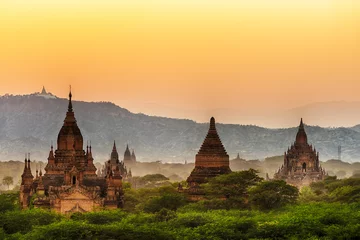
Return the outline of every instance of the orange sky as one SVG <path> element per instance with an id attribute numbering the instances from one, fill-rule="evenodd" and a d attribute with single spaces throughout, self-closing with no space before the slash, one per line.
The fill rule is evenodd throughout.
<path id="1" fill-rule="evenodd" d="M 39 91 L 43 85 L 58 96 L 65 97 L 70 83 L 73 87 L 75 100 L 111 101 L 134 112 L 173 117 L 189 118 L 204 122 L 210 115 L 216 115 L 225 122 L 241 122 L 228 116 L 221 116 L 221 111 L 225 109 L 239 113 L 275 111 L 291 108 L 314 102 L 335 101 L 360 101 L 360 5 L 358 0 L 292 0 L 257 0 L 249 1 L 233 0 L 179 0 L 85 1 L 56 0 L 50 1 L 1 0 L 0 5 L 0 94 L 10 93 L 21 94 Z"/>

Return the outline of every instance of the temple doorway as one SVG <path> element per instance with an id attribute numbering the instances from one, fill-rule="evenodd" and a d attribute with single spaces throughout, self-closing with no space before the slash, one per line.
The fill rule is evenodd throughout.
<path id="1" fill-rule="evenodd" d="M 306 172 L 306 165 L 305 161 L 302 165 L 302 171 L 305 172 Z"/>

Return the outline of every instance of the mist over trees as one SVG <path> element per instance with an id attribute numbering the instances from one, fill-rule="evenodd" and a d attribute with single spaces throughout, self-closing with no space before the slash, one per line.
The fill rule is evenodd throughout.
<path id="1" fill-rule="evenodd" d="M 0 239 L 291 239 L 358 239 L 360 235 L 360 178 L 339 179 L 331 176 L 322 181 L 314 183 L 300 190 L 281 181 L 264 181 L 255 170 L 251 169 L 217 177 L 205 184 L 201 185 L 206 194 L 202 200 L 195 202 L 189 200 L 184 193 L 177 190 L 178 182 L 159 187 L 132 189 L 128 183 L 124 185 L 125 204 L 123 209 L 113 210 L 106 210 L 84 213 L 75 213 L 71 215 L 60 215 L 47 210 L 37 209 L 20 210 L 18 203 L 18 192 L 7 192 L 0 195 Z M 144 177 L 145 182 L 167 181 L 164 176 L 156 175 Z M 228 184 L 233 188 L 215 189 Z"/>

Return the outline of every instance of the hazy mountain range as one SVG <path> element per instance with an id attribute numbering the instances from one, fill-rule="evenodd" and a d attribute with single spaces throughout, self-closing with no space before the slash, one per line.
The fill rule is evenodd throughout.
<path id="1" fill-rule="evenodd" d="M 93 149 L 93 154 L 96 160 L 101 162 L 107 159 L 111 151 L 113 141 L 116 140 L 119 152 L 122 154 L 128 142 L 130 148 L 134 148 L 139 161 L 151 161 L 160 160 L 164 162 L 182 162 L 186 160 L 190 162 L 194 161 L 194 157 L 208 130 L 208 123 L 199 123 L 189 120 L 150 116 L 142 114 L 135 114 L 112 103 L 106 102 L 90 102 L 74 101 L 73 104 L 76 117 L 84 138 L 84 143 L 91 140 Z M 31 152 L 33 159 L 46 160 L 51 142 L 56 146 L 57 135 L 62 125 L 67 109 L 67 99 L 48 99 L 34 95 L 15 96 L 7 95 L 0 98 L 0 160 L 21 160 L 26 152 Z M 297 127 L 280 129 L 270 129 L 251 125 L 217 124 L 219 134 L 227 151 L 233 159 L 239 151 L 241 157 L 249 159 L 264 158 L 270 156 L 281 155 L 295 139 Z M 349 128 L 324 128 L 316 126 L 306 126 L 309 141 L 315 145 L 320 154 L 321 160 L 337 158 L 338 154 L 338 146 L 342 145 L 342 160 L 351 162 L 360 160 L 360 125 Z"/>

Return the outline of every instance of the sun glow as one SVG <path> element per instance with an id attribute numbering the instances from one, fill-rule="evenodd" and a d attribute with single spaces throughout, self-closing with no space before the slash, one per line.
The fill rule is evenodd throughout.
<path id="1" fill-rule="evenodd" d="M 210 112 L 215 108 L 233 108 L 240 111 L 272 109 L 284 109 L 316 101 L 342 100 L 355 101 L 359 100 L 360 55 L 359 38 L 360 20 L 359 3 L 354 1 L 341 1 L 311 0 L 293 1 L 278 0 L 234 1 L 177 0 L 169 1 L 162 0 L 106 1 L 49 1 L 15 1 L 5 0 L 0 3 L 0 63 L 1 95 L 7 92 L 22 93 L 38 90 L 39 86 L 46 85 L 56 91 L 65 91 L 56 94 L 65 96 L 68 83 L 81 90 L 76 94 L 79 99 L 113 101 L 136 112 L 173 116 L 174 112 L 156 112 L 165 104 L 168 108 L 181 107 L 185 112 L 190 109 Z M 307 91 L 307 98 L 299 93 L 288 98 L 286 94 Z M 212 102 L 214 94 L 221 97 Z M 155 103 L 151 108 L 144 103 Z"/>

